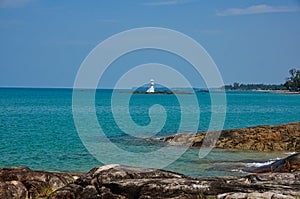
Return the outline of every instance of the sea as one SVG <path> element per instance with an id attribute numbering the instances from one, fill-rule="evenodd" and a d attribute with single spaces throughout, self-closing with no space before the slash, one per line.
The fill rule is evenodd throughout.
<path id="1" fill-rule="evenodd" d="M 158 104 L 165 109 L 156 109 L 158 115 L 165 119 L 164 126 L 155 133 L 150 132 L 148 138 L 138 138 L 132 135 L 130 131 L 137 133 L 135 127 L 128 125 L 125 132 L 120 128 L 112 110 L 111 101 L 113 90 L 105 89 L 97 89 L 94 98 L 95 104 L 94 108 L 96 120 L 103 133 L 101 136 L 93 133 L 90 134 L 90 139 L 95 144 L 103 142 L 110 142 L 116 147 L 134 154 L 142 154 L 143 158 L 133 155 L 129 157 L 122 156 L 113 150 L 110 151 L 109 160 L 101 159 L 91 152 L 79 133 L 73 117 L 72 102 L 73 90 L 58 88 L 0 88 L 0 167 L 24 166 L 39 170 L 86 172 L 95 167 L 103 165 L 108 162 L 117 164 L 124 163 L 125 158 L 130 165 L 140 166 L 148 157 L 148 153 L 167 146 L 163 143 L 153 142 L 149 138 L 157 138 L 172 135 L 178 133 L 194 133 L 184 129 L 179 132 L 181 120 L 182 106 L 176 96 L 172 94 L 165 95 L 161 94 L 133 94 L 128 92 L 119 91 L 123 96 L 130 95 L 130 101 L 121 106 L 117 110 L 127 109 L 132 122 L 139 126 L 148 126 L 151 122 L 151 117 L 149 111 L 152 106 Z M 260 125 L 274 125 L 300 121 L 300 95 L 265 92 L 239 91 L 226 91 L 226 115 L 222 129 L 242 128 Z M 163 169 L 184 174 L 189 176 L 200 177 L 214 176 L 245 175 L 242 169 L 269 164 L 278 159 L 292 154 L 292 152 L 262 152 L 213 149 L 204 157 L 199 157 L 199 148 L 186 148 L 182 154 L 172 162 L 161 169 Z M 209 129 L 212 114 L 210 93 L 203 91 L 195 92 L 199 107 L 199 123 L 196 131 L 205 131 Z M 106 149 L 100 147 L 96 149 L 105 153 Z M 90 121 L 86 121 L 86 129 L 89 129 Z M 83 112 L 91 111 L 82 107 Z M 164 156 L 172 156 L 172 153 L 168 154 L 164 153 Z M 86 89 L 81 92 L 91 92 Z"/>

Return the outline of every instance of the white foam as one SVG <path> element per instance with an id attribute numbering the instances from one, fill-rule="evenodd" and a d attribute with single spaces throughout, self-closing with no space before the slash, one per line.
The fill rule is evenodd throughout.
<path id="1" fill-rule="evenodd" d="M 259 167 L 269 165 L 273 163 L 278 160 L 283 159 L 278 157 L 276 158 L 271 159 L 268 161 L 264 162 L 260 162 L 246 163 L 244 164 L 248 167 Z"/>
<path id="2" fill-rule="evenodd" d="M 255 163 L 246 163 L 245 165 L 248 167 L 259 167 L 269 165 L 275 162 L 276 161 L 266 161 L 268 162 L 263 162 L 257 163 L 253 162 Z"/>
<path id="3" fill-rule="evenodd" d="M 229 171 L 233 172 L 246 173 L 248 172 L 246 172 L 241 169 L 233 169 Z"/>
<path id="4" fill-rule="evenodd" d="M 296 152 L 287 152 L 283 154 L 289 155 L 292 155 L 298 153 Z"/>

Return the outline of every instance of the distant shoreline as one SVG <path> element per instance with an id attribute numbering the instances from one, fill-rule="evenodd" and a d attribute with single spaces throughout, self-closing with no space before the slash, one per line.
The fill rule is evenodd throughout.
<path id="1" fill-rule="evenodd" d="M 255 92 L 268 93 L 272 93 L 287 94 L 300 94 L 300 91 L 296 91 L 282 90 L 272 90 L 256 89 L 225 89 L 225 91 L 240 91 Z"/>
<path id="2" fill-rule="evenodd" d="M 294 92 L 287 90 L 254 90 L 252 91 L 261 92 L 275 93 L 284 94 L 300 94 L 300 91 L 296 91 Z"/>

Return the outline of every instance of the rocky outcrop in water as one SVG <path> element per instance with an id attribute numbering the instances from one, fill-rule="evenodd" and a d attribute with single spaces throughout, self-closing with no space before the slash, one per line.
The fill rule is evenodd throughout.
<path id="1" fill-rule="evenodd" d="M 297 198 L 300 194 L 300 172 L 286 173 L 253 174 L 239 177 L 192 178 L 177 173 L 156 169 L 152 169 L 132 167 L 117 165 L 105 165 L 107 166 L 97 167 L 86 173 L 60 173 L 54 172 L 34 171 L 24 167 L 10 168 L 6 168 L 0 169 L 0 199 L 27 199 L 39 198 L 58 199 L 114 199 L 112 198 L 123 199 L 168 198 L 178 199 L 191 198 L 217 198 L 221 199 L 266 198 L 272 199 L 287 198 Z M 300 155 L 297 155 L 293 162 L 289 159 L 291 163 L 296 163 Z"/>
<path id="2" fill-rule="evenodd" d="M 259 126 L 247 128 L 225 130 L 221 131 L 221 134 L 215 145 L 216 148 L 231 149 L 243 150 L 266 151 L 283 151 L 300 152 L 300 122 L 295 122 L 282 125 L 270 126 Z M 152 140 L 167 142 L 180 145 L 187 145 L 195 147 L 199 147 L 202 146 L 203 141 L 206 136 L 213 136 L 213 134 L 218 132 L 210 131 L 212 132 L 201 132 L 194 134 L 178 134 L 171 136 L 163 138 Z"/>
<path id="3" fill-rule="evenodd" d="M 279 172 L 284 173 L 284 172 L 288 173 L 295 172 L 300 172 L 300 153 L 296 153 L 286 158 L 279 160 L 275 161 L 274 163 L 256 168 L 250 168 L 245 170 L 245 171 L 253 173 L 268 173 Z"/>

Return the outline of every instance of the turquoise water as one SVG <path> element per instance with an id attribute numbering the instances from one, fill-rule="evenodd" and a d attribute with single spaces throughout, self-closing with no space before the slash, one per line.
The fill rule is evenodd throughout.
<path id="1" fill-rule="evenodd" d="M 0 94 L 0 167 L 21 166 L 27 166 L 33 169 L 39 169 L 57 171 L 87 171 L 94 167 L 102 164 L 91 155 L 84 146 L 79 137 L 74 124 L 72 113 L 72 89 L 16 89 L 2 88 Z M 272 125 L 300 121 L 300 95 L 292 95 L 271 93 L 249 92 L 227 92 L 227 111 L 224 129 L 237 128 L 266 124 Z M 164 169 L 166 169 L 194 176 L 237 175 L 243 174 L 238 171 L 249 163 L 260 162 L 287 156 L 287 153 L 266 153 L 229 151 L 216 149 L 203 159 L 199 159 L 198 154 L 199 149 L 191 148 L 176 161 Z M 96 96 L 96 111 L 99 123 L 105 132 L 106 136 L 119 147 L 126 150 L 145 153 L 162 147 L 160 143 L 153 143 L 145 140 L 137 139 L 125 135 L 117 126 L 111 112 L 110 102 L 111 90 L 98 90 Z M 162 105 L 165 109 L 168 117 L 166 123 L 159 133 L 154 136 L 159 137 L 173 134 L 177 132 L 180 121 L 180 104 L 174 95 L 134 95 L 131 99 L 129 108 L 133 121 L 140 125 L 146 125 L 151 122 L 148 113 L 149 106 L 157 103 Z M 201 112 L 200 119 L 199 131 L 207 130 L 211 117 L 209 93 L 199 92 L 197 96 Z M 116 155 L 111 157 L 111 161 L 117 163 L 120 157 Z M 141 159 L 133 159 L 132 162 L 144 161 Z M 97 142 L 99 138 L 92 138 Z"/>

